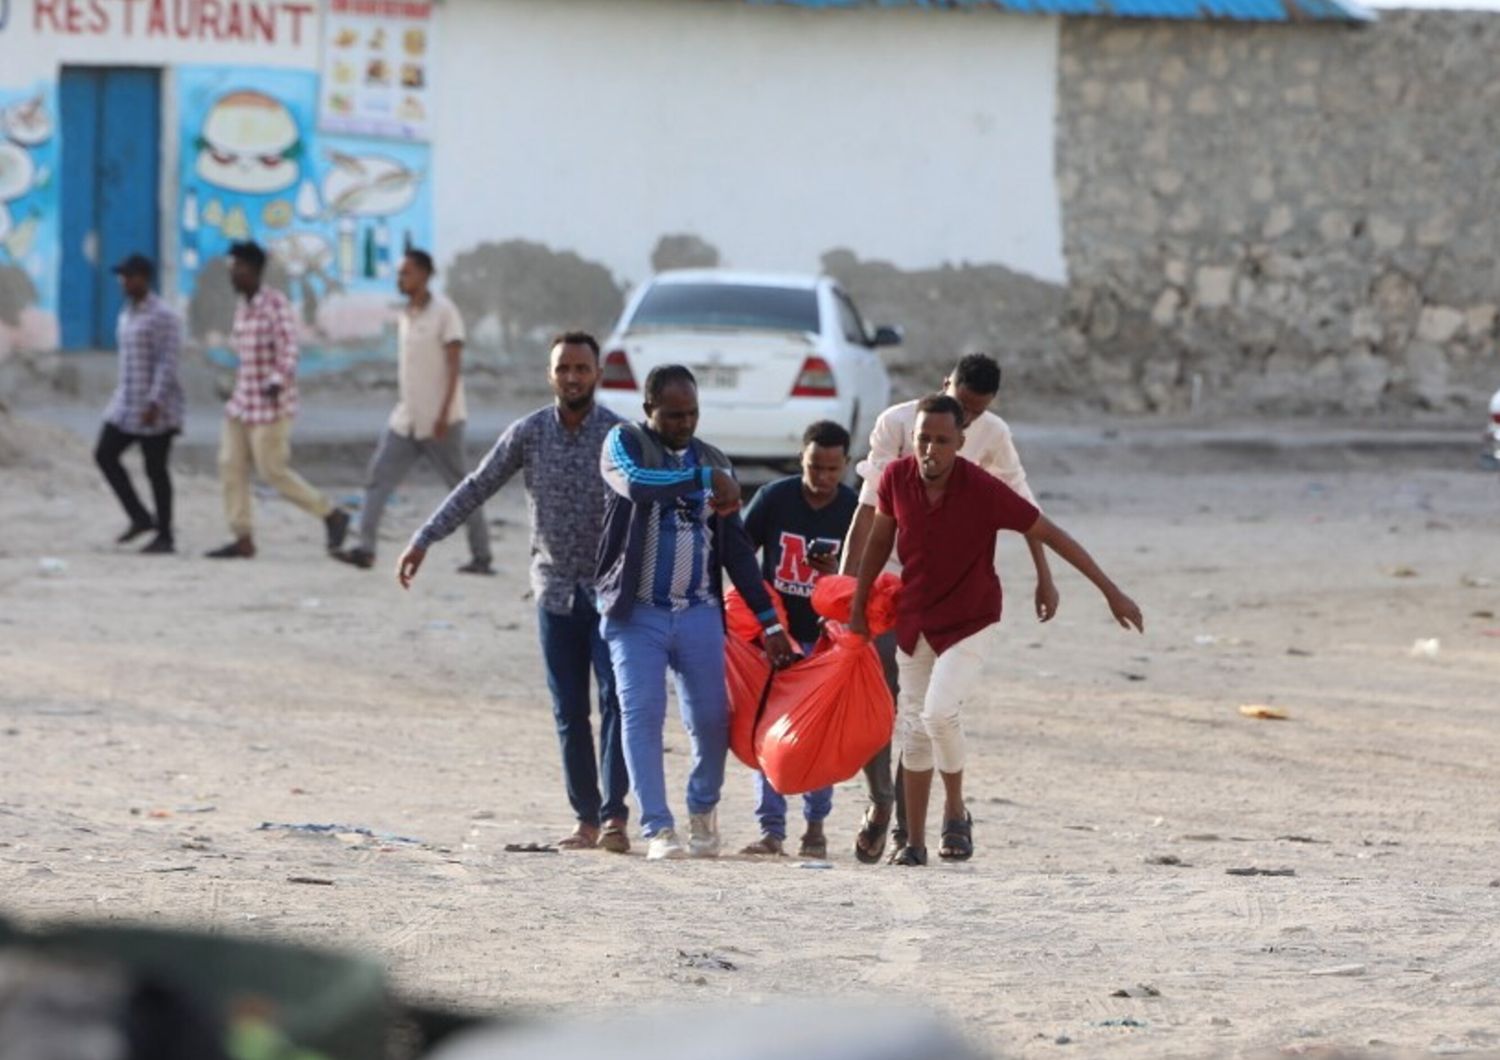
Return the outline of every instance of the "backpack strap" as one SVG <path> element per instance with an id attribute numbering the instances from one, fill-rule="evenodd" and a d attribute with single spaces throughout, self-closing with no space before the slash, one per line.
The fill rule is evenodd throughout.
<path id="1" fill-rule="evenodd" d="M 665 463 L 665 451 L 658 439 L 642 424 L 627 420 L 619 425 L 620 429 L 636 440 L 641 455 L 640 463 L 643 468 L 652 469 L 660 469 Z"/>

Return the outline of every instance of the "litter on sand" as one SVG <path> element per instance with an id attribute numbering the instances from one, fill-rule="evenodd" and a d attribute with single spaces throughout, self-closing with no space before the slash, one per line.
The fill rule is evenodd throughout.
<path id="1" fill-rule="evenodd" d="M 291 876 L 287 878 L 287 883 L 297 884 L 323 886 L 335 886 L 335 881 L 331 879 L 307 876 Z"/>
<path id="2" fill-rule="evenodd" d="M 1415 658 L 1436 658 L 1441 652 L 1441 641 L 1437 638 L 1420 638 L 1415 640 L 1410 650 L 1411 656 Z"/>
<path id="3" fill-rule="evenodd" d="M 1157 855 L 1145 858 L 1145 863 L 1149 865 L 1177 867 L 1191 867 L 1191 865 L 1182 861 L 1181 858 L 1175 855 Z"/>
<path id="4" fill-rule="evenodd" d="M 557 847 L 551 844 L 532 842 L 525 843 L 508 843 L 503 848 L 505 853 L 529 853 L 552 854 L 558 853 Z"/>
<path id="5" fill-rule="evenodd" d="M 1283 708 L 1260 704 L 1251 705 L 1242 705 L 1239 709 L 1239 713 L 1245 717 L 1264 720 L 1289 720 L 1291 715 Z"/>
<path id="6" fill-rule="evenodd" d="M 333 835 L 358 835 L 386 842 L 420 845 L 421 840 L 389 833 L 380 833 L 364 827 L 338 824 L 262 822 L 258 827 L 258 831 L 281 831 L 304 834 Z"/>
<path id="7" fill-rule="evenodd" d="M 1293 868 L 1278 868 L 1272 869 L 1251 866 L 1247 867 L 1232 867 L 1225 870 L 1227 875 L 1248 877 L 1255 876 L 1280 877 L 1293 877 L 1297 874 Z"/>
<path id="8" fill-rule="evenodd" d="M 691 953 L 678 949 L 677 956 L 680 964 L 697 969 L 723 971 L 738 971 L 737 965 L 727 959 L 709 952 L 701 952 Z"/>
<path id="9" fill-rule="evenodd" d="M 1162 996 L 1160 990 L 1148 984 L 1137 984 L 1137 985 L 1116 990 L 1109 996 L 1117 998 L 1154 998 Z"/>
<path id="10" fill-rule="evenodd" d="M 1347 964 L 1310 970 L 1308 975 L 1318 977 L 1352 977 L 1365 975 L 1367 968 L 1361 964 Z"/>

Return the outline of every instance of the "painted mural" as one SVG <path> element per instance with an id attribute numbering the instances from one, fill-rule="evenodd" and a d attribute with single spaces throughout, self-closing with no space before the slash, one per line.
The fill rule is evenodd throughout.
<path id="1" fill-rule="evenodd" d="M 313 72 L 186 67 L 179 70 L 181 132 L 178 246 L 181 291 L 189 300 L 189 324 L 195 335 L 215 346 L 228 332 L 234 304 L 223 256 L 232 242 L 254 238 L 272 255 L 270 282 L 287 290 L 299 308 L 311 358 L 346 362 L 387 337 L 394 299 L 395 272 L 406 246 L 431 246 L 430 150 L 426 145 L 361 139 L 323 133 L 317 130 L 318 78 Z"/>
<path id="2" fill-rule="evenodd" d="M 57 99 L 54 84 L 42 83 L 26 89 L 0 89 L 0 358 L 15 350 L 45 350 L 58 345 L 57 287 L 59 236 Z"/>

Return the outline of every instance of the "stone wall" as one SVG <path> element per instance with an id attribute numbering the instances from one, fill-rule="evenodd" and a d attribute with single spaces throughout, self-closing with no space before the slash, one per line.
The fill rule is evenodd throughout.
<path id="1" fill-rule="evenodd" d="M 1057 166 L 1071 281 L 1060 353 L 1092 381 L 1101 400 L 1117 411 L 1182 411 L 1195 403 L 1209 410 L 1298 412 L 1477 407 L 1500 383 L 1496 346 L 1500 272 L 1500 18 L 1492 14 L 1387 12 L 1369 28 L 1140 23 L 1093 19 L 1067 20 L 1061 39 Z"/>

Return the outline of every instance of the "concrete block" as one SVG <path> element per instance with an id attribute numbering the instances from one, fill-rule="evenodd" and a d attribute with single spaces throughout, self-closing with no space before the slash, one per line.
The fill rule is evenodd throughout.
<path id="1" fill-rule="evenodd" d="M 1194 296 L 1198 305 L 1205 308 L 1218 308 L 1228 305 L 1231 299 L 1236 271 L 1234 267 L 1218 266 L 1204 266 L 1197 269 Z"/>

